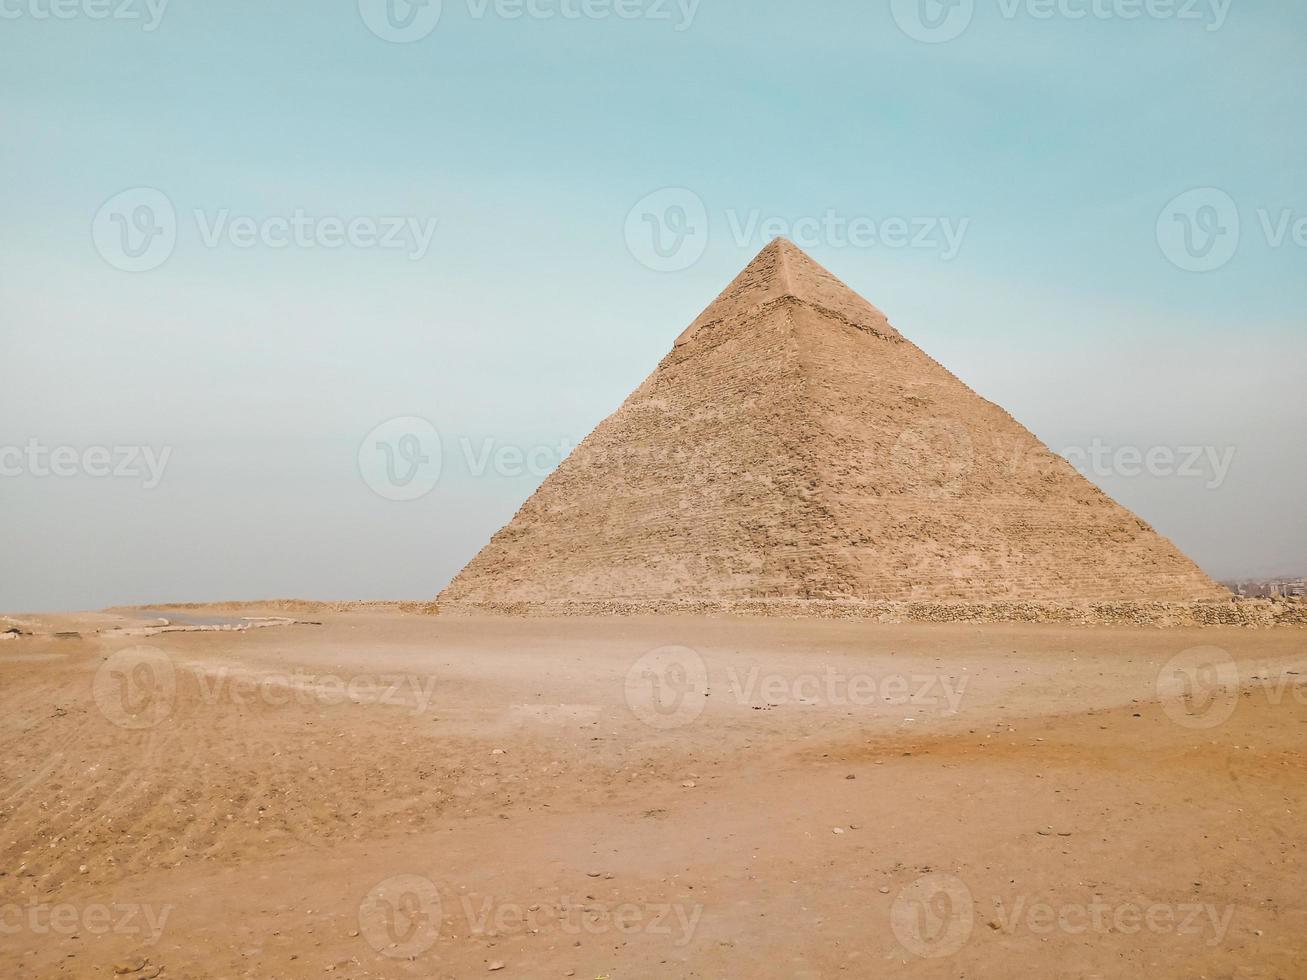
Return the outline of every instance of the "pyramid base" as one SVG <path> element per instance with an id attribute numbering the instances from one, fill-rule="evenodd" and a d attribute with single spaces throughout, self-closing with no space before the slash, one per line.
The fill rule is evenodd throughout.
<path id="1" fill-rule="evenodd" d="M 1046 623 L 1072 625 L 1114 625 L 1172 627 L 1219 626 L 1263 627 L 1282 626 L 1307 626 L 1307 603 L 1298 600 L 1236 599 L 1184 602 L 1040 602 L 1022 601 L 956 602 L 793 599 L 687 600 L 654 602 L 613 600 L 530 603 L 438 603 L 440 616 L 574 617 L 671 616 L 713 616 L 717 615 L 856 620 L 884 623 Z"/>

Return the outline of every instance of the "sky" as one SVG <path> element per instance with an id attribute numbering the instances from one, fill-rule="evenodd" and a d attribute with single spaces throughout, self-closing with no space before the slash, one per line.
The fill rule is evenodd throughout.
<path id="1" fill-rule="evenodd" d="M 879 307 L 901 331 L 1220 578 L 1307 573 L 1303 435 L 1307 414 L 1307 6 L 1275 0 L 460 0 L 404 1 L 0 0 L 0 610 L 49 611 L 129 603 L 262 598 L 433 598 L 563 457 L 653 369 L 677 335 L 774 234 L 785 234 Z"/>

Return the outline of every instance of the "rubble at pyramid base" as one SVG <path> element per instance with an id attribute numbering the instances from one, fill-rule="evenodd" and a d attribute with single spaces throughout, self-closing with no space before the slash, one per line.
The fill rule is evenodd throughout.
<path id="1" fill-rule="evenodd" d="M 1165 628 L 1221 626 L 1260 628 L 1283 626 L 1307 626 L 1307 599 L 1240 599 L 1181 602 L 1084 601 L 1080 602 L 994 601 L 990 602 L 894 601 L 843 599 L 778 599 L 750 598 L 737 600 L 571 601 L 480 603 L 439 602 L 432 611 L 447 616 L 582 617 L 639 616 L 739 616 L 858 620 L 882 623 L 982 623 L 1143 626 Z"/>

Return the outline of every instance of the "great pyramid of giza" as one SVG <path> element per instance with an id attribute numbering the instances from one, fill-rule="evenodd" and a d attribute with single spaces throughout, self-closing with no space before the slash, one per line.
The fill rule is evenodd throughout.
<path id="1" fill-rule="evenodd" d="M 1177 602 L 1229 598 L 1229 594 L 1151 527 L 1090 483 L 1003 410 L 978 395 L 894 329 L 884 315 L 787 240 L 772 241 L 676 341 L 670 353 L 617 411 L 594 430 L 438 597 L 441 608 L 470 607 L 524 612 L 674 609 L 699 604 L 727 607 L 772 602 Z"/>

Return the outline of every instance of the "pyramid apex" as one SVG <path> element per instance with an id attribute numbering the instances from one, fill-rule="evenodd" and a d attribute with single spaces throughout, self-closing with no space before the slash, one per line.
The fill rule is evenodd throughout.
<path id="1" fill-rule="evenodd" d="M 803 253 L 803 250 L 790 239 L 782 235 L 778 235 L 771 240 L 766 247 L 773 247 L 785 249 L 792 251 Z"/>
<path id="2" fill-rule="evenodd" d="M 765 255 L 772 255 L 791 256 L 795 255 L 810 259 L 806 252 L 787 237 L 781 236 L 776 236 L 767 243 L 755 258 Z"/>
<path id="3" fill-rule="evenodd" d="M 754 309 L 778 300 L 791 300 L 822 311 L 859 328 L 887 339 L 902 340 L 901 336 L 888 322 L 884 314 L 809 256 L 804 250 L 783 235 L 769 241 L 717 298 L 677 339 L 675 346 L 681 346 L 705 326 L 729 317 L 745 314 Z"/>

